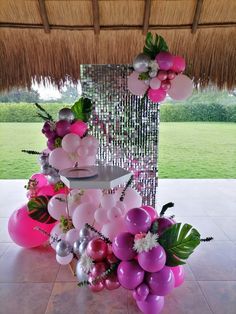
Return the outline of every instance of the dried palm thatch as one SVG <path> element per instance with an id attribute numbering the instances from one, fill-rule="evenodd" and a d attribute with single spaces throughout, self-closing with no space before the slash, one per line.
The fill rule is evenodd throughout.
<path id="1" fill-rule="evenodd" d="M 206 86 L 210 81 L 220 88 L 226 88 L 230 89 L 236 86 L 236 1 L 232 0 L 225 1 L 217 0 L 169 0 L 147 1 L 136 0 L 126 1 L 99 1 L 99 14 L 96 19 L 95 1 L 61 1 L 55 0 L 7 1 L 3 0 L 1 4 L 0 17 L 0 68 L 1 74 L 0 89 L 8 89 L 14 86 L 30 86 L 33 77 L 37 82 L 46 77 L 59 86 L 69 77 L 73 81 L 78 81 L 80 64 L 109 64 L 130 63 L 136 54 L 142 50 L 145 37 L 142 30 L 148 29 L 161 35 L 165 38 L 172 53 L 181 55 L 186 58 L 188 66 L 187 71 L 194 81 L 202 86 Z M 48 30 L 39 7 L 40 2 L 44 4 L 48 23 Z M 196 14 L 197 9 L 196 2 L 201 2 L 200 15 Z M 150 4 L 151 14 L 146 13 L 146 19 L 144 13 L 148 8 Z"/>

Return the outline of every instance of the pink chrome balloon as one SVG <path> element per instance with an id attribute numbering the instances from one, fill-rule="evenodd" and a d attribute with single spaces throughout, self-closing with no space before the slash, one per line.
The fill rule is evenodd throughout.
<path id="1" fill-rule="evenodd" d="M 120 283 L 119 282 L 116 274 L 112 274 L 112 275 L 105 279 L 105 287 L 109 290 L 114 290 L 119 288 L 120 287 Z"/>
<path id="2" fill-rule="evenodd" d="M 14 211 L 10 218 L 8 222 L 8 231 L 11 238 L 17 245 L 27 248 L 37 247 L 44 243 L 49 237 L 34 228 L 39 227 L 46 232 L 49 233 L 54 226 L 54 224 L 46 224 L 40 223 L 30 218 L 27 211 L 27 204 L 18 210 Z"/>
<path id="3" fill-rule="evenodd" d="M 99 292 L 103 290 L 105 286 L 104 285 L 103 281 L 100 281 L 100 282 L 92 284 L 89 285 L 90 290 L 93 292 Z M 91 276 L 89 276 L 88 281 L 90 282 L 95 279 Z"/>
<path id="4" fill-rule="evenodd" d="M 138 254 L 138 262 L 139 264 L 145 271 L 150 272 L 157 272 L 161 270 L 164 266 L 166 261 L 166 255 L 165 251 L 160 244 L 158 246 L 151 249 L 150 251 L 146 252 L 144 251 Z"/>
<path id="5" fill-rule="evenodd" d="M 162 81 L 161 84 L 161 89 L 165 90 L 163 91 L 168 91 L 170 89 L 171 85 L 170 81 L 168 80 L 164 80 L 166 81 Z"/>
<path id="6" fill-rule="evenodd" d="M 78 120 L 74 122 L 70 127 L 70 132 L 78 135 L 81 137 L 84 136 L 84 135 L 88 129 L 88 127 L 87 123 L 86 123 L 81 120 Z"/>
<path id="7" fill-rule="evenodd" d="M 176 76 L 175 72 L 171 70 L 169 70 L 167 74 L 167 78 L 170 80 L 174 79 Z"/>
<path id="8" fill-rule="evenodd" d="M 152 206 L 142 205 L 141 209 L 142 208 L 146 211 L 147 211 L 151 218 L 151 221 L 154 221 L 158 216 L 157 212 L 156 211 Z"/>
<path id="9" fill-rule="evenodd" d="M 163 81 L 167 79 L 168 75 L 166 71 L 160 70 L 157 75 L 157 78 L 161 81 Z"/>
<path id="10" fill-rule="evenodd" d="M 164 297 L 162 296 L 160 296 L 149 294 L 145 300 L 143 301 L 136 301 L 138 308 L 145 314 L 160 314 L 164 306 Z"/>
<path id="11" fill-rule="evenodd" d="M 106 263 L 102 262 L 97 262 L 99 263 L 94 263 L 94 265 L 91 270 L 91 276 L 95 277 L 99 276 L 107 270 L 107 266 Z"/>
<path id="12" fill-rule="evenodd" d="M 149 273 L 146 276 L 146 281 L 150 289 L 150 293 L 155 294 L 160 296 L 164 296 L 168 294 L 174 289 L 175 283 L 174 275 L 171 269 L 170 268 L 165 266 L 159 272 Z"/>
<path id="13" fill-rule="evenodd" d="M 170 267 L 171 271 L 172 270 L 175 280 L 175 287 L 178 287 L 183 284 L 185 275 L 184 271 L 184 267 L 181 265 L 174 267 Z"/>
<path id="14" fill-rule="evenodd" d="M 133 249 L 134 243 L 134 235 L 130 233 L 126 232 L 125 232 L 117 235 L 114 239 L 112 244 L 113 252 L 117 258 L 118 258 L 121 260 L 129 260 L 133 259 L 136 255 L 136 253 Z"/>
<path id="15" fill-rule="evenodd" d="M 95 261 L 101 261 L 105 259 L 107 255 L 107 244 L 102 239 L 98 238 L 94 238 L 89 242 L 86 250 L 89 257 L 90 257 Z"/>

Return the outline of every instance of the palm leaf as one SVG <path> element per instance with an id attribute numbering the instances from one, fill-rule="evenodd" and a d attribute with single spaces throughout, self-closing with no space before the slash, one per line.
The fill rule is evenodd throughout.
<path id="1" fill-rule="evenodd" d="M 143 53 L 144 53 L 149 56 L 150 56 L 151 59 L 154 59 L 159 52 L 164 51 L 168 51 L 168 47 L 165 41 L 162 36 L 156 34 L 154 37 L 151 32 L 148 32 L 146 37 L 144 49 L 143 47 Z"/>
<path id="2" fill-rule="evenodd" d="M 91 115 L 91 113 L 93 109 L 93 105 L 90 99 L 88 98 L 81 97 L 72 107 L 71 109 L 74 114 L 75 118 L 79 120 L 81 120 L 85 122 L 89 122 L 88 121 Z"/>
<path id="3" fill-rule="evenodd" d="M 31 199 L 30 200 L 27 205 L 28 209 L 28 213 L 31 218 L 41 223 L 43 223 L 50 224 L 55 222 L 56 220 L 50 216 L 47 207 L 49 199 L 49 197 L 43 196 L 39 196 Z"/>
<path id="4" fill-rule="evenodd" d="M 200 243 L 200 236 L 199 232 L 190 225 L 185 223 L 182 227 L 182 223 L 178 223 L 173 225 L 169 228 L 165 230 L 159 238 L 159 242 L 165 250 L 167 257 L 166 266 L 176 266 L 180 265 L 185 264 L 185 260 L 192 254 L 194 250 Z"/>

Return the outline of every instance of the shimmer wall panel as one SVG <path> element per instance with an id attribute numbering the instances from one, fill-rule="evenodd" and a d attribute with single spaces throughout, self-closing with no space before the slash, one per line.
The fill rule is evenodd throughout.
<path id="1" fill-rule="evenodd" d="M 131 71 L 128 65 L 81 65 L 81 80 L 83 96 L 90 98 L 94 101 L 94 110 L 92 118 L 92 125 L 93 133 L 100 141 L 99 159 L 101 164 L 118 165 L 134 173 L 134 186 L 142 195 L 144 204 L 155 206 L 158 175 L 158 143 L 159 121 L 159 111 L 157 105 L 147 101 L 142 101 L 141 98 L 133 95 L 127 90 L 127 77 Z"/>

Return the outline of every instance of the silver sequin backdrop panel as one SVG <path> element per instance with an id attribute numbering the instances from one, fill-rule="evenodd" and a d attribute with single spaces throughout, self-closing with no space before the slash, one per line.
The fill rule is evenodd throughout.
<path id="1" fill-rule="evenodd" d="M 127 77 L 131 71 L 129 65 L 81 65 L 81 77 L 82 91 L 83 95 L 93 100 L 95 105 L 92 120 L 92 124 L 93 134 L 100 140 L 99 159 L 103 164 L 118 165 L 134 173 L 134 184 L 136 188 L 142 195 L 144 204 L 155 206 L 156 195 L 158 179 L 158 144 L 159 122 L 159 111 L 157 105 L 147 101 L 142 102 L 141 98 L 130 94 L 127 88 Z"/>

